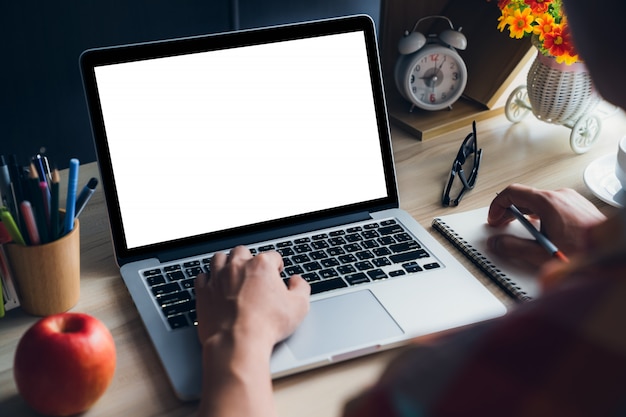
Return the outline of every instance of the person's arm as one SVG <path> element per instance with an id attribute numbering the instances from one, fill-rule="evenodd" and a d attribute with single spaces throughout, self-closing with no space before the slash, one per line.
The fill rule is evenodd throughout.
<path id="1" fill-rule="evenodd" d="M 196 302 L 198 318 L 198 335 L 203 347 L 203 385 L 199 416 L 223 417 L 228 416 L 275 416 L 270 368 L 270 358 L 274 345 L 292 333 L 308 312 L 310 287 L 299 275 L 291 277 L 288 289 L 279 274 L 283 266 L 282 259 L 277 252 L 263 253 L 253 257 L 245 247 L 236 247 L 228 255 L 221 253 L 215 255 L 211 263 L 211 278 L 201 274 L 196 280 Z"/>
<path id="2" fill-rule="evenodd" d="M 513 214 L 507 209 L 513 204 L 525 214 L 540 220 L 541 232 L 568 256 L 586 250 L 589 229 L 605 220 L 605 216 L 589 201 L 572 189 L 548 190 L 542 190 L 518 184 L 512 184 L 496 196 L 490 205 L 488 222 L 491 226 L 498 227 L 515 220 Z M 490 238 L 488 242 L 490 249 L 502 256 L 522 260 L 537 266 L 543 265 L 552 258 L 534 239 L 521 239 L 513 236 L 501 235 Z"/>

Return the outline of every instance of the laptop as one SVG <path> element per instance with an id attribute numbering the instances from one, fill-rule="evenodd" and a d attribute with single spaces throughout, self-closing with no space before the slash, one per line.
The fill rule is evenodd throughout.
<path id="1" fill-rule="evenodd" d="M 275 347 L 271 360 L 272 377 L 279 377 L 395 347 L 414 337 L 503 315 L 506 308 L 400 206 L 374 24 L 369 17 L 361 15 L 282 26 L 84 51 L 80 63 L 109 217 L 115 254 L 124 281 L 177 396 L 184 400 L 197 399 L 201 388 L 201 347 L 197 338 L 193 277 L 207 269 L 213 253 L 244 244 L 254 252 L 277 249 L 285 261 L 284 278 L 299 272 L 312 286 L 311 311 L 293 335 Z"/>

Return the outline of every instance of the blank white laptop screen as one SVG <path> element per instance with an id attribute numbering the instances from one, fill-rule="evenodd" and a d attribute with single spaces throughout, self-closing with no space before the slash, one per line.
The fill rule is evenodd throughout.
<path id="1" fill-rule="evenodd" d="M 347 33 L 95 67 L 95 74 L 119 200 L 119 207 L 128 249 L 217 231 L 387 197 L 387 192 L 364 34 L 360 32 Z"/>

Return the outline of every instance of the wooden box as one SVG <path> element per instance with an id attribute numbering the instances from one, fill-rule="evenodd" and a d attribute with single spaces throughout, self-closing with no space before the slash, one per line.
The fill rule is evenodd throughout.
<path id="1" fill-rule="evenodd" d="M 534 55 L 529 38 L 519 39 L 509 38 L 508 31 L 500 32 L 497 28 L 500 13 L 496 1 L 478 0 L 387 0 L 382 2 L 380 43 L 383 73 L 390 119 L 392 123 L 415 135 L 418 139 L 425 140 L 449 130 L 471 126 L 471 120 L 480 120 L 503 112 L 502 97 L 516 78 L 523 74 L 523 70 Z M 411 111 L 411 104 L 402 97 L 396 88 L 394 77 L 395 63 L 399 55 L 397 45 L 406 30 L 411 31 L 417 20 L 430 15 L 443 15 L 451 20 L 455 29 L 461 28 L 468 41 L 467 49 L 459 53 L 466 63 L 468 71 L 468 81 L 462 97 L 449 109 L 430 111 L 415 108 Z M 437 33 L 449 27 L 443 19 L 431 19 L 420 24 L 418 30 L 426 35 L 430 33 Z"/>

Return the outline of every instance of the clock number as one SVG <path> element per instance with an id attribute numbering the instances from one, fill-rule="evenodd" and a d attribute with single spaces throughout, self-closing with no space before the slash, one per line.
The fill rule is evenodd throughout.
<path id="1" fill-rule="evenodd" d="M 459 75 L 458 72 L 453 72 L 452 75 L 452 79 L 456 81 L 457 80 L 459 79 Z"/>
<path id="2" fill-rule="evenodd" d="M 431 93 L 429 97 L 429 101 L 432 103 L 435 103 L 436 101 L 436 97 L 434 93 Z"/>
<path id="3" fill-rule="evenodd" d="M 430 57 L 431 61 L 435 61 L 434 62 L 438 61 L 439 55 L 440 54 L 431 54 Z"/>

